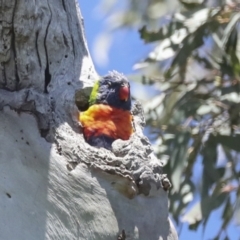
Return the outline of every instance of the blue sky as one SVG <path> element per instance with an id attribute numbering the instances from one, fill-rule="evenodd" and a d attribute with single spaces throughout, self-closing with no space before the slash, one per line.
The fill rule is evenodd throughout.
<path id="1" fill-rule="evenodd" d="M 105 75 L 109 70 L 114 69 L 125 74 L 133 73 L 132 67 L 137 61 L 145 57 L 148 52 L 148 49 L 140 39 L 138 33 L 134 30 L 122 30 L 114 31 L 111 35 L 113 38 L 113 43 L 109 51 L 109 60 L 107 64 L 103 65 L 99 64 L 96 58 L 93 50 L 96 39 L 107 27 L 106 23 L 103 18 L 100 17 L 97 10 L 97 5 L 101 2 L 98 0 L 93 1 L 85 0 L 79 0 L 82 14 L 84 18 L 85 26 L 85 30 L 88 42 L 89 49 L 91 53 L 97 72 L 101 75 Z"/>
<path id="2" fill-rule="evenodd" d="M 100 61 L 96 58 L 95 49 L 96 39 L 107 29 L 105 19 L 98 14 L 97 7 L 101 0 L 79 0 L 81 11 L 84 18 L 85 27 L 85 31 L 89 49 L 96 69 L 99 75 L 105 75 L 110 70 L 116 70 L 125 74 L 133 73 L 133 65 L 146 56 L 150 48 L 143 43 L 140 39 L 137 31 L 133 29 L 131 30 L 119 30 L 111 33 L 112 43 L 108 53 L 108 61 L 102 64 L 105 61 Z M 183 225 L 180 237 L 180 239 L 187 240 L 212 240 L 220 226 L 222 210 L 221 209 L 214 212 L 210 217 L 209 223 L 206 228 L 204 235 L 203 230 L 201 226 L 197 232 L 193 231 L 189 231 L 187 225 Z M 227 232 L 231 240 L 240 240 L 240 229 L 231 224 L 231 225 Z M 132 91 L 140 96 L 146 93 L 144 89 L 135 84 L 132 84 Z M 202 166 L 199 163 L 197 167 Z"/>
<path id="3" fill-rule="evenodd" d="M 97 59 L 96 52 L 96 43 L 98 38 L 103 32 L 107 32 L 106 29 L 107 29 L 106 18 L 105 18 L 99 14 L 98 7 L 101 1 L 101 0 L 90 1 L 86 0 L 79 0 L 81 11 L 84 18 L 85 30 L 87 40 L 90 53 L 93 60 L 94 64 L 96 70 L 99 75 L 105 75 L 109 71 L 116 70 L 126 75 L 134 73 L 133 66 L 135 64 L 146 57 L 149 52 L 151 48 L 150 46 L 145 44 L 139 37 L 138 31 L 134 29 L 126 29 L 116 30 L 111 32 L 112 42 L 109 49 L 108 54 L 108 61 L 106 64 L 102 64 L 103 61 Z M 131 91 L 133 96 L 139 95 L 139 100 L 154 96 L 157 90 L 153 87 L 147 87 L 143 88 L 142 85 L 138 84 L 134 82 L 131 82 Z"/>

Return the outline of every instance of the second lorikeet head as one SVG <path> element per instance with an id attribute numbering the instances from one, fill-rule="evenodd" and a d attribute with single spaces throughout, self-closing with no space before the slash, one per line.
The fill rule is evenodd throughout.
<path id="1" fill-rule="evenodd" d="M 89 103 L 90 106 L 96 104 L 105 104 L 113 107 L 118 108 L 125 110 L 130 110 L 131 108 L 130 86 L 129 82 L 126 77 L 122 74 L 116 71 L 113 71 L 96 82 L 91 93 Z"/>

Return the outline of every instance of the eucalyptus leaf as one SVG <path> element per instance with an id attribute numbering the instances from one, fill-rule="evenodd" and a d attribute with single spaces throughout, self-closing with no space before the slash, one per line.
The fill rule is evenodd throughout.
<path id="1" fill-rule="evenodd" d="M 221 100 L 229 100 L 227 101 L 232 102 L 239 103 L 240 101 L 240 94 L 235 92 L 231 92 L 233 93 L 226 94 L 221 97 Z"/>
<path id="2" fill-rule="evenodd" d="M 182 220 L 184 222 L 186 222 L 190 225 L 192 225 L 197 223 L 201 221 L 202 219 L 201 205 L 200 202 L 195 203 L 193 206 L 192 206 L 190 210 L 183 215 Z"/>
<path id="3" fill-rule="evenodd" d="M 234 219 L 237 225 L 240 225 L 240 199 L 238 198 L 235 211 L 234 212 Z"/>
<path id="4" fill-rule="evenodd" d="M 173 185 L 173 189 L 177 191 L 179 191 L 180 186 L 183 172 L 183 170 L 185 166 L 184 162 L 186 162 L 187 154 L 187 148 L 190 135 L 188 132 L 182 132 L 184 133 L 177 134 L 173 142 L 172 141 L 172 146 L 174 146 L 170 158 L 170 165 L 172 173 L 171 177 Z"/>
<path id="5" fill-rule="evenodd" d="M 223 221 L 222 228 L 223 229 L 225 229 L 231 219 L 233 215 L 233 208 L 232 206 L 230 197 L 228 197 L 226 201 L 226 202 L 222 216 Z"/>
<path id="6" fill-rule="evenodd" d="M 197 114 L 202 115 L 204 115 L 210 113 L 212 108 L 210 105 L 203 105 L 199 107 L 197 111 Z"/>
<path id="7" fill-rule="evenodd" d="M 218 143 L 231 149 L 232 150 L 234 150 L 240 152 L 240 135 L 232 136 L 230 136 L 218 135 L 214 137 L 214 140 Z"/>
<path id="8" fill-rule="evenodd" d="M 240 18 L 240 13 L 237 13 L 233 15 L 227 26 L 224 30 L 224 32 L 222 42 L 222 47 L 224 50 L 228 42 L 228 40 L 232 32 Z"/>

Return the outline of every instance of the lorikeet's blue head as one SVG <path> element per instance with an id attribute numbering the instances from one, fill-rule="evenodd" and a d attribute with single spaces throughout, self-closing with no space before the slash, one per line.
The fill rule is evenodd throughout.
<path id="1" fill-rule="evenodd" d="M 89 102 L 90 106 L 94 104 L 105 104 L 113 107 L 118 108 L 125 110 L 130 110 L 131 108 L 130 87 L 129 83 L 127 79 L 123 74 L 119 73 L 116 71 L 112 71 L 101 79 L 95 83 L 95 84 L 92 91 Z"/>

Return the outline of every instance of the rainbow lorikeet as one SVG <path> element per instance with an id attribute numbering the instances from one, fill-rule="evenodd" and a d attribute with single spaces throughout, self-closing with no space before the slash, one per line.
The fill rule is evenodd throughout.
<path id="1" fill-rule="evenodd" d="M 112 142 L 117 139 L 128 140 L 133 132 L 132 121 L 131 109 L 130 86 L 128 81 L 124 75 L 114 71 L 107 75 L 96 82 L 92 90 L 89 101 L 89 107 L 87 111 L 80 113 L 79 119 L 83 128 L 83 132 L 85 139 L 90 145 L 98 147 L 103 147 L 107 149 L 111 149 Z"/>

